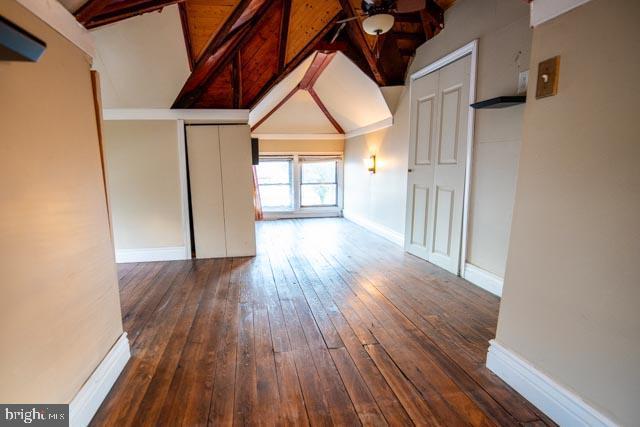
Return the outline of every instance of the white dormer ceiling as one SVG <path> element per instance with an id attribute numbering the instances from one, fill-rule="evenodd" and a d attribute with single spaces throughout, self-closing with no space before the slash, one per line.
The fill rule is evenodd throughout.
<path id="1" fill-rule="evenodd" d="M 331 61 L 321 73 L 312 88 L 328 112 L 344 131 L 348 133 L 382 122 L 391 120 L 392 115 L 378 86 L 348 58 L 338 51 Z M 293 71 L 290 75 L 272 89 L 256 106 L 250 114 L 250 124 L 255 127 L 252 132 L 257 135 L 270 134 L 339 134 L 322 110 L 307 91 L 299 90 L 275 111 L 268 116 L 301 82 L 312 64 L 314 54 Z"/>
<path id="2" fill-rule="evenodd" d="M 308 92 L 299 90 L 266 121 L 258 128 L 257 132 L 269 134 L 337 134 L 336 130 L 312 98 Z"/>
<path id="3" fill-rule="evenodd" d="M 166 7 L 160 12 L 149 13 L 95 29 L 91 31 L 96 43 L 96 55 L 94 59 L 94 67 L 101 74 L 102 100 L 104 108 L 170 108 L 176 97 L 190 73 L 179 13 L 177 5 Z"/>

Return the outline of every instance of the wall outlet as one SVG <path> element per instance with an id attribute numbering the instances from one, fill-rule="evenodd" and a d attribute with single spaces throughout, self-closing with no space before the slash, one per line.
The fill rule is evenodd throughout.
<path id="1" fill-rule="evenodd" d="M 524 94 L 527 92 L 528 82 L 528 77 L 529 71 L 527 70 L 519 73 L 517 94 Z"/>

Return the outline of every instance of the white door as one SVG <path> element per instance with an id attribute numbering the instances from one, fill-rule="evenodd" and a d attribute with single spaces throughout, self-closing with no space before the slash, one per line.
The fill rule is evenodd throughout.
<path id="1" fill-rule="evenodd" d="M 407 251 L 427 260 L 455 274 L 459 273 L 466 163 L 468 106 L 471 57 L 467 56 L 447 66 L 412 82 L 411 91 L 411 118 L 408 187 L 405 247 Z"/>
<path id="2" fill-rule="evenodd" d="M 219 126 L 187 126 L 187 148 L 194 235 L 194 240 L 197 258 L 215 258 L 227 256 L 225 236 L 225 229 L 222 178 Z"/>

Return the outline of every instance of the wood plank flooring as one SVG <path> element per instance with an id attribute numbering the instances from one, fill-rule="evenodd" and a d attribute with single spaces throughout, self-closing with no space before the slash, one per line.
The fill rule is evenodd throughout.
<path id="1" fill-rule="evenodd" d="M 253 258 L 216 259 L 119 265 L 119 274 L 124 327 L 132 344 L 132 358 L 91 423 L 97 426 L 185 425 L 432 425 L 437 426 L 552 425 L 551 421 L 484 367 L 488 341 L 495 336 L 499 302 L 498 298 L 422 260 L 405 253 L 401 248 L 343 219 L 310 219 L 258 222 L 258 256 Z"/>

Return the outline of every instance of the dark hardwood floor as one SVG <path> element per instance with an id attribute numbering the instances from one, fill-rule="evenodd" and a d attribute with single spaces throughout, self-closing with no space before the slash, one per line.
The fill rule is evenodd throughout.
<path id="1" fill-rule="evenodd" d="M 132 346 L 132 357 L 91 424 L 96 425 L 347 425 L 552 425 L 548 419 L 484 367 L 488 341 L 495 336 L 499 302 L 496 297 L 424 261 L 403 252 L 401 248 L 343 219 L 308 219 L 258 223 L 258 257 L 131 264 L 119 265 L 123 321 Z"/>

